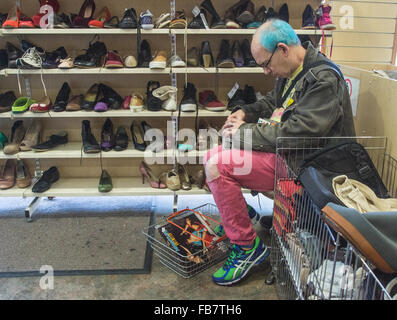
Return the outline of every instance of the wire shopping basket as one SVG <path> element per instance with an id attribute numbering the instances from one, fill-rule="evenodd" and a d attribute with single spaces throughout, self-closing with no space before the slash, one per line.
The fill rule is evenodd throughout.
<path id="1" fill-rule="evenodd" d="M 277 142 L 276 157 L 275 192 L 271 241 L 272 250 L 271 255 L 272 272 L 276 282 L 276 290 L 280 299 L 316 299 L 349 300 L 370 300 L 391 299 L 390 294 L 378 278 L 374 266 L 353 246 L 323 220 L 321 209 L 315 205 L 303 187 L 296 182 L 297 172 L 302 159 L 327 145 L 342 142 L 353 138 L 279 138 Z M 397 162 L 386 153 L 387 137 L 357 137 L 353 139 L 366 149 L 392 197 L 396 195 L 397 175 Z"/>
<path id="2" fill-rule="evenodd" d="M 159 257 L 161 263 L 184 278 L 189 278 L 226 258 L 229 252 L 229 243 L 221 226 L 219 212 L 216 206 L 212 204 L 206 204 L 193 209 L 186 209 L 179 211 L 161 219 L 158 223 L 152 225 L 147 228 L 143 232 L 151 246 L 155 255 Z"/>

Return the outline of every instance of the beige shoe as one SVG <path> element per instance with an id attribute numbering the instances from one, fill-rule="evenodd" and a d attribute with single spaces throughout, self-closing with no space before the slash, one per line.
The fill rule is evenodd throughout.
<path id="1" fill-rule="evenodd" d="M 76 111 L 81 110 L 81 104 L 83 100 L 83 95 L 74 95 L 70 100 L 67 105 L 66 107 L 66 111 Z"/>
<path id="2" fill-rule="evenodd" d="M 11 159 L 8 159 L 5 164 L 3 168 L 2 173 L 0 177 L 0 189 L 4 190 L 12 188 L 15 184 L 15 160 Z"/>
<path id="3" fill-rule="evenodd" d="M 42 126 L 39 120 L 33 120 L 30 126 L 27 131 L 23 140 L 20 145 L 20 150 L 23 151 L 28 151 L 32 150 L 31 146 L 38 144 L 39 142 Z"/>
<path id="4" fill-rule="evenodd" d="M 164 69 L 166 68 L 167 56 L 167 52 L 162 50 L 163 51 L 159 51 L 155 58 L 149 63 L 150 70 L 151 69 Z"/>
<path id="5" fill-rule="evenodd" d="M 165 183 L 170 190 L 176 191 L 181 189 L 181 184 L 180 177 L 176 170 L 172 169 L 173 170 L 168 171 L 166 175 L 166 178 Z"/>
<path id="6" fill-rule="evenodd" d="M 135 112 L 139 112 L 143 110 L 144 104 L 144 100 L 142 95 L 137 93 L 134 93 L 131 98 L 129 108 L 130 106 L 130 111 Z"/>
<path id="7" fill-rule="evenodd" d="M 15 154 L 19 152 L 19 147 L 24 137 L 25 133 L 25 128 L 22 120 L 17 120 L 13 125 L 10 136 L 10 141 L 4 148 L 4 154 Z"/>
<path id="8" fill-rule="evenodd" d="M 125 67 L 129 68 L 133 68 L 137 67 L 137 62 L 135 57 L 131 55 L 124 58 L 124 63 Z"/>
<path id="9" fill-rule="evenodd" d="M 179 176 L 181 187 L 184 190 L 191 190 L 192 186 L 190 181 L 189 176 L 185 167 L 185 166 L 182 165 L 178 163 L 176 166 L 177 172 Z"/>
<path id="10" fill-rule="evenodd" d="M 16 171 L 16 183 L 19 189 L 20 188 L 25 188 L 31 185 L 31 176 L 28 169 L 24 164 L 22 160 L 18 159 L 20 160 L 17 160 Z"/>
<path id="11" fill-rule="evenodd" d="M 155 28 L 159 28 L 159 29 L 168 27 L 171 21 L 170 18 L 170 13 L 162 13 L 155 21 Z"/>
<path id="12" fill-rule="evenodd" d="M 152 92 L 153 96 L 163 101 L 167 100 L 169 97 L 169 95 L 174 94 L 177 92 L 177 88 L 172 86 L 162 86 L 156 89 Z"/>
<path id="13" fill-rule="evenodd" d="M 74 63 L 73 58 L 69 57 L 70 58 L 62 59 L 60 60 L 60 64 L 58 66 L 59 69 L 70 69 L 74 67 Z"/>

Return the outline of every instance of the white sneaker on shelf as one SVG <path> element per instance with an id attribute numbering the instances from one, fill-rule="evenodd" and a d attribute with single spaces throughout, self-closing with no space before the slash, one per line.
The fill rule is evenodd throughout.
<path id="1" fill-rule="evenodd" d="M 186 67 L 186 63 L 177 55 L 173 55 L 169 60 L 169 65 L 172 67 Z"/>
<path id="2" fill-rule="evenodd" d="M 167 111 L 176 111 L 177 109 L 177 105 L 176 98 L 177 88 L 172 86 L 163 86 L 158 88 L 153 91 L 153 96 L 163 101 L 162 106 L 163 109 Z"/>
<path id="3" fill-rule="evenodd" d="M 163 102 L 162 106 L 162 110 L 163 109 L 167 111 L 175 111 L 177 110 L 177 106 L 176 93 L 170 93 L 168 96 L 169 98 Z"/>

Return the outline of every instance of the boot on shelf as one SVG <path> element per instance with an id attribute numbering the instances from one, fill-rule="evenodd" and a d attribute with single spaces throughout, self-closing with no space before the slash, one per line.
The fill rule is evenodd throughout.
<path id="1" fill-rule="evenodd" d="M 224 23 L 215 9 L 211 1 L 212 0 L 205 0 L 201 3 L 201 7 L 208 11 L 212 17 L 211 28 L 214 29 L 220 29 L 225 28 L 225 23 Z"/>

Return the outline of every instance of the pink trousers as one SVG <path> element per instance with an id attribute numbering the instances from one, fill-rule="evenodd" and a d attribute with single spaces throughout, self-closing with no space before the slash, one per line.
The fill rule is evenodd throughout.
<path id="1" fill-rule="evenodd" d="M 234 149 L 222 149 L 221 145 L 208 151 L 204 157 L 203 161 L 205 168 L 209 170 L 208 166 L 216 165 L 220 175 L 216 178 L 209 181 L 207 178 L 207 183 L 213 195 L 216 204 L 220 212 L 223 226 L 227 236 L 231 242 L 240 245 L 249 245 L 257 238 L 247 211 L 246 202 L 242 193 L 241 188 L 245 188 L 261 192 L 266 191 L 272 191 L 274 186 L 275 162 L 275 154 L 248 150 Z"/>

